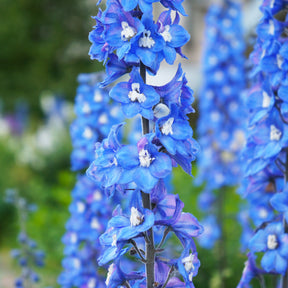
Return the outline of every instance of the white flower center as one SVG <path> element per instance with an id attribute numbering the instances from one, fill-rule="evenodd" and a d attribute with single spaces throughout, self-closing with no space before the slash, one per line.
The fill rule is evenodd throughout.
<path id="1" fill-rule="evenodd" d="M 268 108 L 270 105 L 271 99 L 267 92 L 265 91 L 263 91 L 262 96 L 263 94 L 263 98 L 262 107 L 264 108 Z"/>
<path id="2" fill-rule="evenodd" d="M 83 137 L 86 139 L 91 139 L 93 136 L 93 132 L 91 128 L 89 127 L 85 127 L 85 129 L 83 133 Z"/>
<path id="3" fill-rule="evenodd" d="M 89 279 L 88 283 L 88 287 L 86 288 L 95 288 L 96 286 L 96 279 L 94 278 L 90 278 L 92 279 Z"/>
<path id="4" fill-rule="evenodd" d="M 277 64 L 279 69 L 281 69 L 282 65 L 284 61 L 284 58 L 279 54 L 277 54 Z"/>
<path id="5" fill-rule="evenodd" d="M 194 270 L 193 259 L 194 261 L 194 256 L 191 252 L 190 255 L 182 259 L 182 262 L 184 265 L 186 272 L 188 272 L 192 270 Z"/>
<path id="6" fill-rule="evenodd" d="M 275 29 L 274 23 L 273 20 L 269 20 L 269 27 L 268 34 L 270 35 L 274 35 Z"/>
<path id="7" fill-rule="evenodd" d="M 265 208 L 261 208 L 259 211 L 259 214 L 260 218 L 264 219 L 267 218 L 268 214 L 268 212 Z"/>
<path id="8" fill-rule="evenodd" d="M 211 113 L 211 117 L 212 121 L 216 122 L 219 121 L 220 117 L 220 114 L 218 112 L 214 111 Z"/>
<path id="9" fill-rule="evenodd" d="M 98 120 L 99 124 L 107 124 L 108 122 L 108 118 L 107 113 L 106 115 L 105 113 L 101 115 Z"/>
<path id="10" fill-rule="evenodd" d="M 163 38 L 164 38 L 165 42 L 171 42 L 172 38 L 172 37 L 169 31 L 170 29 L 170 27 L 171 26 L 167 25 L 164 27 L 164 31 L 161 33 L 160 33 Z"/>
<path id="11" fill-rule="evenodd" d="M 112 237 L 112 241 L 113 240 L 111 245 L 114 247 L 116 247 L 117 243 L 117 236 L 115 233 Z"/>
<path id="12" fill-rule="evenodd" d="M 93 195 L 93 200 L 96 201 L 100 201 L 102 199 L 102 195 L 100 191 L 96 190 Z"/>
<path id="13" fill-rule="evenodd" d="M 79 213 L 83 213 L 85 210 L 85 204 L 82 202 L 77 202 L 77 209 Z"/>
<path id="14" fill-rule="evenodd" d="M 273 250 L 277 248 L 278 244 L 276 235 L 274 234 L 270 234 L 269 236 L 268 234 L 267 242 L 267 246 L 269 250 Z"/>
<path id="15" fill-rule="evenodd" d="M 73 233 L 70 235 L 71 239 L 71 243 L 75 244 L 77 241 L 77 234 L 75 233 Z"/>
<path id="16" fill-rule="evenodd" d="M 99 90 L 96 90 L 94 93 L 94 101 L 97 102 L 101 102 L 103 99 L 103 97 Z"/>
<path id="17" fill-rule="evenodd" d="M 146 96 L 142 93 L 140 93 L 140 84 L 138 83 L 132 83 L 131 88 L 133 89 L 129 92 L 128 97 L 132 102 L 139 101 L 137 102 L 141 103 L 145 102 L 146 98 Z"/>
<path id="18" fill-rule="evenodd" d="M 151 158 L 151 156 L 147 150 L 143 149 L 139 152 L 139 156 L 140 166 L 145 167 L 149 167 L 151 163 L 155 158 Z"/>
<path id="19" fill-rule="evenodd" d="M 282 133 L 282 132 L 273 125 L 271 125 L 270 128 L 270 140 L 273 141 L 279 141 L 281 137 Z"/>
<path id="20" fill-rule="evenodd" d="M 115 264 L 113 263 L 109 266 L 107 276 L 105 283 L 108 287 L 110 280 L 110 279 L 112 275 L 114 268 Z"/>
<path id="21" fill-rule="evenodd" d="M 272 0 L 270 4 L 270 8 L 273 8 L 274 6 L 275 0 Z"/>
<path id="22" fill-rule="evenodd" d="M 145 29 L 143 33 L 143 38 L 142 36 L 139 40 L 139 45 L 140 47 L 149 48 L 149 49 L 153 47 L 155 44 L 155 42 L 151 36 L 150 38 L 151 32 L 152 31 Z"/>
<path id="23" fill-rule="evenodd" d="M 80 270 L 81 264 L 81 263 L 79 259 L 78 258 L 74 258 L 73 260 L 73 264 L 74 268 L 78 270 L 79 268 Z"/>
<path id="24" fill-rule="evenodd" d="M 82 110 L 83 113 L 88 114 L 92 111 L 91 110 L 89 103 L 85 102 L 83 105 Z"/>
<path id="25" fill-rule="evenodd" d="M 126 21 L 122 21 L 124 22 L 121 22 L 122 29 L 121 34 L 121 40 L 124 41 L 128 41 L 132 38 L 137 34 L 135 29 L 133 27 L 129 26 L 129 25 Z"/>
<path id="26" fill-rule="evenodd" d="M 172 117 L 168 119 L 163 125 L 161 129 L 161 132 L 165 135 L 173 134 L 172 126 L 174 121 L 174 118 Z"/>
<path id="27" fill-rule="evenodd" d="M 91 224 L 91 228 L 93 229 L 97 229 L 97 230 L 101 228 L 101 226 L 99 222 L 96 218 L 93 218 Z"/>
<path id="28" fill-rule="evenodd" d="M 133 207 L 131 209 L 131 213 L 130 220 L 131 226 L 137 226 L 141 224 L 143 222 L 144 216 L 142 213 L 137 210 L 137 208 Z"/>
<path id="29" fill-rule="evenodd" d="M 234 154 L 228 151 L 223 151 L 221 154 L 221 158 L 224 163 L 230 163 L 234 161 L 235 159 L 235 158 Z"/>

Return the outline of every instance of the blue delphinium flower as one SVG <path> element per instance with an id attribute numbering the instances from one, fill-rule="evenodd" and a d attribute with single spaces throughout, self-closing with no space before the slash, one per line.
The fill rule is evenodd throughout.
<path id="1" fill-rule="evenodd" d="M 121 112 L 117 106 L 113 104 L 108 105 L 109 99 L 107 90 L 99 88 L 98 84 L 103 78 L 103 74 L 96 74 L 80 74 L 78 78 L 79 86 L 77 90 L 75 110 L 77 117 L 72 124 L 70 129 L 72 141 L 73 149 L 71 156 L 71 160 L 72 170 L 79 170 L 87 167 L 94 158 L 94 146 L 97 141 L 101 140 L 107 136 L 111 126 L 116 123 L 121 119 Z"/>
<path id="2" fill-rule="evenodd" d="M 72 202 L 69 208 L 71 215 L 66 224 L 66 232 L 62 240 L 65 246 L 64 251 L 65 256 L 62 263 L 64 269 L 58 279 L 59 284 L 64 288 L 76 287 L 83 288 L 100 288 L 105 287 L 105 279 L 102 275 L 98 273 L 98 266 L 95 260 L 100 256 L 100 246 L 98 238 L 105 230 L 108 220 L 111 216 L 112 210 L 111 206 L 104 195 L 104 192 L 100 184 L 90 180 L 87 176 L 80 174 L 72 194 Z M 109 102 L 108 90 L 99 88 L 99 84 L 103 79 L 103 73 L 96 73 L 92 74 L 80 74 L 78 78 L 79 84 L 77 91 L 75 109 L 77 117 L 71 125 L 71 134 L 73 149 L 71 157 L 72 170 L 81 170 L 87 167 L 94 157 L 95 143 L 105 138 L 110 130 L 110 127 L 121 119 L 121 110 L 115 105 Z"/>
<path id="3" fill-rule="evenodd" d="M 247 244 L 251 253 L 249 257 L 256 257 L 255 253 L 262 252 L 261 269 L 258 269 L 258 274 L 283 274 L 287 273 L 287 233 L 286 204 L 287 160 L 287 116 L 285 91 L 287 70 L 285 48 L 287 44 L 286 30 L 287 24 L 282 15 L 286 18 L 287 1 L 280 1 L 264 0 L 260 8 L 263 16 L 257 28 L 257 42 L 250 57 L 253 68 L 251 75 L 254 83 L 247 98 L 247 106 L 249 110 L 249 125 L 247 135 L 247 143 L 243 153 L 245 160 L 245 168 L 246 180 L 241 190 L 242 196 L 248 200 L 252 227 L 255 231 Z"/>
<path id="4" fill-rule="evenodd" d="M 207 210 L 212 211 L 216 214 L 217 207 L 223 197 L 221 195 L 227 187 L 237 185 L 241 178 L 241 170 L 240 153 L 245 141 L 244 127 L 245 129 L 245 118 L 244 107 L 242 97 L 245 87 L 244 62 L 244 42 L 241 21 L 241 5 L 235 1 L 226 0 L 221 5 L 217 4 L 210 6 L 206 19 L 206 49 L 204 55 L 204 83 L 199 98 L 200 115 L 198 125 L 199 142 L 202 148 L 198 164 L 199 170 L 197 184 L 205 184 L 204 194 L 202 201 Z M 222 233 L 219 222 L 224 220 L 209 217 L 203 222 L 210 226 L 213 222 L 214 229 L 209 233 L 200 238 L 199 244 L 209 248 L 213 247 L 215 242 L 220 238 Z M 212 193 L 217 194 L 217 201 L 207 201 L 213 198 Z M 211 235 L 210 244 L 207 237 Z M 210 199 L 205 200 L 208 195 Z"/>
<path id="5" fill-rule="evenodd" d="M 106 282 L 107 287 L 161 287 L 193 287 L 193 278 L 197 273 L 200 264 L 193 238 L 199 236 L 204 229 L 193 215 L 182 211 L 184 205 L 177 195 L 170 195 L 165 185 L 172 171 L 172 167 L 179 165 L 189 174 L 191 174 L 191 161 L 195 160 L 199 147 L 198 143 L 192 138 L 193 132 L 189 124 L 188 114 L 194 112 L 191 106 L 194 100 L 192 91 L 187 85 L 187 81 L 180 64 L 174 77 L 168 84 L 161 86 L 148 85 L 145 73 L 156 74 L 163 59 L 169 64 L 174 64 L 177 53 L 184 58 L 181 48 L 191 37 L 179 24 L 179 13 L 185 14 L 182 4 L 184 0 L 174 1 L 163 0 L 159 2 L 169 10 L 162 12 L 157 21 L 153 21 L 153 3 L 160 0 L 140 0 L 126 1 L 109 0 L 104 11 L 100 11 L 96 17 L 96 25 L 90 35 L 91 46 L 90 57 L 107 63 L 107 77 L 102 84 L 104 86 L 121 76 L 129 72 L 129 81 L 117 83 L 110 93 L 110 97 L 121 104 L 122 111 L 129 118 L 140 115 L 142 119 L 142 135 L 135 144 L 122 144 L 119 138 L 120 129 L 127 127 L 122 123 L 113 126 L 107 138 L 95 144 L 95 159 L 87 171 L 87 175 L 104 189 L 108 196 L 127 200 L 116 207 L 105 231 L 99 239 L 103 247 L 98 264 L 109 267 Z M 180 258 L 170 259 L 172 254 L 162 248 L 172 233 L 178 237 L 184 251 Z M 132 266 L 131 258 L 127 261 L 127 253 L 137 259 Z M 130 262 L 131 272 L 121 270 Z M 174 276 L 174 269 L 182 273 L 180 279 Z M 142 264 L 146 266 L 145 273 Z"/>
<path id="6" fill-rule="evenodd" d="M 30 238 L 29 237 L 26 230 L 26 224 L 29 213 L 35 211 L 36 207 L 35 205 L 27 203 L 26 199 L 19 196 L 18 191 L 9 188 L 6 192 L 6 202 L 14 205 L 17 210 L 19 221 L 20 231 L 18 236 L 18 240 L 20 248 L 11 250 L 11 256 L 16 259 L 18 263 L 21 268 L 21 276 L 16 279 L 14 283 L 14 288 L 28 288 L 41 280 L 37 272 L 36 274 L 35 268 L 44 266 L 45 253 L 39 249 L 35 241 Z"/>

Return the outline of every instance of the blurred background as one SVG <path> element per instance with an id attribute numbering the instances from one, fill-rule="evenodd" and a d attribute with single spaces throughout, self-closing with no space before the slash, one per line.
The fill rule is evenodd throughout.
<path id="1" fill-rule="evenodd" d="M 0 288 L 13 287 L 14 279 L 20 274 L 19 269 L 10 256 L 10 250 L 18 245 L 17 240 L 18 229 L 17 214 L 14 207 L 4 202 L 4 195 L 7 188 L 15 189 L 30 202 L 36 204 L 39 209 L 28 218 L 27 229 L 28 233 L 46 253 L 46 266 L 40 273 L 43 280 L 40 287 L 52 286 L 57 287 L 56 281 L 61 269 L 62 247 L 61 238 L 65 230 L 65 223 L 69 217 L 68 206 L 70 202 L 70 194 L 75 182 L 76 174 L 70 171 L 70 158 L 71 148 L 69 132 L 69 125 L 74 117 L 73 104 L 77 84 L 76 79 L 78 74 L 99 71 L 104 67 L 95 61 L 91 61 L 88 55 L 89 47 L 88 34 L 94 24 L 94 20 L 89 17 L 97 14 L 96 1 L 56 0 L 0 0 L 1 21 L 0 30 L 0 175 Z M 201 85 L 201 56 L 203 47 L 204 17 L 208 7 L 214 1 L 196 0 L 186 0 L 185 8 L 188 15 L 182 22 L 191 35 L 191 42 L 183 49 L 189 60 L 181 61 L 197 100 L 197 93 Z M 225 226 L 230 237 L 227 243 L 228 266 L 227 273 L 227 287 L 235 287 L 241 276 L 245 257 L 239 251 L 240 226 L 235 225 L 236 219 L 231 216 L 237 209 L 241 198 L 232 190 L 225 204 L 225 211 L 228 216 Z M 176 169 L 174 180 L 175 192 L 185 204 L 185 210 L 199 216 L 195 199 L 201 189 L 193 187 L 193 180 L 180 169 Z M 195 287 L 216 287 L 218 270 L 213 260 L 216 256 L 210 251 L 200 250 L 202 267 L 199 274 L 195 279 Z M 243 1 L 245 39 L 250 39 L 260 15 L 258 9 L 260 1 Z M 165 65 L 160 73 L 160 83 L 168 74 L 171 79 L 177 66 L 170 67 Z M 195 127 L 197 113 L 192 119 Z M 194 163 L 194 176 L 197 169 Z M 197 101 L 194 106 L 197 110 Z"/>

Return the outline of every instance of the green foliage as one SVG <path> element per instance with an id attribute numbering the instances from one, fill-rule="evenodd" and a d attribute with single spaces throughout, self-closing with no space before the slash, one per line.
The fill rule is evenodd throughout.
<path id="1" fill-rule="evenodd" d="M 100 64 L 92 64 L 88 55 L 89 47 L 88 34 L 94 24 L 93 20 L 87 15 L 96 15 L 96 7 L 92 9 L 81 1 L 73 0 L 43 0 L 39 1 L 31 0 L 18 0 L 14 1 L 6 0 L 0 0 L 0 7 L 1 14 L 0 37 L 1 48 L 0 59 L 0 77 L 1 89 L 0 96 L 4 101 L 6 106 L 12 107 L 16 98 L 21 98 L 27 100 L 35 108 L 38 103 L 38 98 L 42 91 L 50 90 L 73 99 L 75 94 L 77 75 L 82 72 L 91 72 L 101 69 Z"/>

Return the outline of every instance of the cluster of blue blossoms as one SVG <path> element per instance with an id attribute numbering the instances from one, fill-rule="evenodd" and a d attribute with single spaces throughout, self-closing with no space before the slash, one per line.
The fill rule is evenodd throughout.
<path id="1" fill-rule="evenodd" d="M 199 236 L 202 232 L 203 228 L 192 214 L 183 212 L 184 205 L 177 195 L 169 194 L 165 186 L 165 181 L 170 175 L 173 167 L 180 165 L 187 173 L 191 174 L 191 163 L 195 158 L 199 148 L 198 144 L 192 137 L 193 132 L 189 124 L 187 115 L 193 111 L 191 105 L 194 100 L 192 91 L 187 85 L 187 81 L 180 65 L 173 79 L 165 86 L 151 86 L 146 83 L 146 73 L 156 75 L 162 61 L 173 64 L 177 54 L 185 58 L 180 48 L 191 38 L 187 32 L 179 23 L 179 13 L 185 14 L 182 4 L 183 0 L 108 0 L 105 11 L 99 10 L 94 28 L 89 37 L 92 44 L 90 51 L 91 58 L 106 62 L 107 78 L 101 83 L 104 87 L 128 72 L 129 81 L 120 82 L 113 87 L 108 95 L 115 101 L 120 103 L 124 115 L 129 119 L 139 114 L 142 118 L 143 136 L 134 144 L 123 145 L 119 139 L 119 132 L 125 127 L 124 123 L 114 125 L 107 138 L 96 144 L 95 158 L 87 172 L 89 177 L 96 183 L 100 183 L 108 196 L 127 200 L 124 204 L 116 206 L 105 232 L 99 239 L 103 251 L 98 259 L 100 265 L 108 268 L 106 282 L 107 288 L 122 287 L 146 287 L 150 288 L 163 287 L 194 287 L 192 280 L 197 273 L 200 264 L 193 238 Z M 183 251 L 168 251 L 163 248 L 172 231 L 183 245 Z M 160 2 L 167 10 L 161 13 L 157 21 L 153 21 L 153 2 Z"/>
<path id="2" fill-rule="evenodd" d="M 246 160 L 246 183 L 243 189 L 243 195 L 249 202 L 250 219 L 252 219 L 252 223 L 247 223 L 255 230 L 246 231 L 252 237 L 244 237 L 250 241 L 246 243 L 250 251 L 246 267 L 238 287 L 248 287 L 249 283 L 253 277 L 259 277 L 263 279 L 263 275 L 268 273 L 286 275 L 288 264 L 288 231 L 287 227 L 288 217 L 288 200 L 287 185 L 288 163 L 288 121 L 287 115 L 288 102 L 287 93 L 288 85 L 287 81 L 288 61 L 287 15 L 288 1 L 272 0 L 264 0 L 261 7 L 263 17 L 257 29 L 258 38 L 251 59 L 254 68 L 252 72 L 254 83 L 247 98 L 247 105 L 249 109 L 249 126 L 246 147 L 244 151 L 244 156 Z M 262 252 L 261 263 L 262 268 L 257 268 L 256 263 L 257 252 Z M 282 279 L 282 287 L 287 287 L 287 277 Z"/>
<path id="3" fill-rule="evenodd" d="M 21 268 L 21 276 L 16 279 L 14 286 L 16 288 L 28 288 L 33 286 L 40 281 L 40 277 L 35 270 L 36 267 L 43 267 L 45 255 L 43 251 L 38 249 L 36 242 L 29 237 L 26 230 L 26 223 L 29 212 L 35 212 L 36 206 L 32 204 L 28 204 L 26 200 L 18 195 L 17 191 L 13 189 L 8 189 L 6 193 L 6 202 L 14 205 L 17 210 L 19 222 L 20 230 L 18 237 L 18 241 L 20 245 L 20 248 L 11 250 L 11 256 L 16 259 L 18 263 Z"/>
<path id="4" fill-rule="evenodd" d="M 87 176 L 80 173 L 74 189 L 72 192 L 72 202 L 69 209 L 71 216 L 66 225 L 66 232 L 62 240 L 65 245 L 63 265 L 64 269 L 58 280 L 59 284 L 64 288 L 70 288 L 74 287 L 85 288 L 98 288 L 105 287 L 105 279 L 99 272 L 99 267 L 96 260 L 100 254 L 100 246 L 98 238 L 105 230 L 107 222 L 111 215 L 112 211 L 110 203 L 106 200 L 101 184 L 91 181 Z M 108 91 L 99 88 L 97 84 L 103 79 L 102 73 L 95 73 L 93 74 L 80 74 L 78 80 L 80 84 L 77 91 L 75 110 L 77 117 L 71 125 L 71 135 L 73 147 L 73 151 L 71 155 L 71 163 L 72 169 L 80 171 L 88 167 L 94 157 L 94 146 L 96 141 L 100 141 L 107 136 L 111 125 L 121 121 L 121 112 L 115 104 L 109 103 Z"/>
<path id="5" fill-rule="evenodd" d="M 215 210 L 224 208 L 218 202 L 224 197 L 219 195 L 225 193 L 226 187 L 235 187 L 241 179 L 241 171 L 240 152 L 244 145 L 245 139 L 245 113 L 242 96 L 246 84 L 244 70 L 244 51 L 245 47 L 241 22 L 241 3 L 231 0 L 226 0 L 221 4 L 215 4 L 210 6 L 206 19 L 206 31 L 205 35 L 206 49 L 204 54 L 203 69 L 204 82 L 199 99 L 199 110 L 198 133 L 202 152 L 199 157 L 198 162 L 199 171 L 197 179 L 197 184 L 205 183 L 205 187 L 198 200 L 198 205 L 201 211 L 210 213 L 202 221 L 206 231 L 199 237 L 199 244 L 208 249 L 212 248 L 222 232 L 220 227 L 215 215 L 219 213 Z"/>

